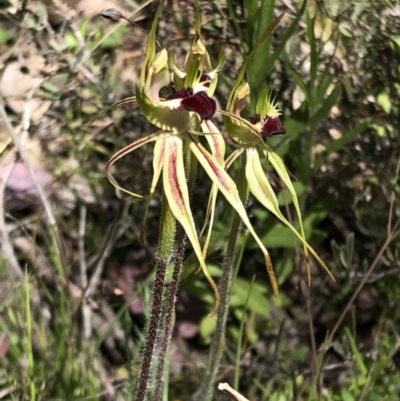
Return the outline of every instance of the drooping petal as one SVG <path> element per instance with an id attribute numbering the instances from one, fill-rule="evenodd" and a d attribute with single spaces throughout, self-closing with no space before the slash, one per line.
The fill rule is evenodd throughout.
<path id="1" fill-rule="evenodd" d="M 313 248 L 309 244 L 303 235 L 299 233 L 296 229 L 284 216 L 280 210 L 278 200 L 273 189 L 268 180 L 261 165 L 257 149 L 251 148 L 247 150 L 246 176 L 250 191 L 263 206 L 271 212 L 289 228 L 324 268 L 329 273 L 330 277 L 334 279 L 328 268 Z"/>
<path id="2" fill-rule="evenodd" d="M 221 192 L 236 211 L 264 254 L 265 262 L 267 270 L 275 297 L 278 298 L 279 294 L 278 287 L 269 253 L 255 232 L 248 217 L 244 206 L 241 200 L 236 186 L 234 182 L 219 163 L 197 140 L 193 135 L 190 135 L 189 147 L 205 170 L 208 175 Z"/>
<path id="3" fill-rule="evenodd" d="M 171 210 L 176 219 L 183 227 L 197 257 L 204 273 L 214 292 L 215 296 L 215 305 L 210 315 L 214 315 L 218 310 L 220 303 L 220 296 L 216 285 L 209 273 L 204 259 L 195 226 L 192 213 L 190 208 L 188 187 L 187 184 L 183 159 L 183 140 L 178 136 L 169 136 L 166 141 L 163 171 L 163 176 L 164 192 Z"/>
<path id="4" fill-rule="evenodd" d="M 308 274 L 308 282 L 310 286 L 311 280 L 311 275 L 308 254 L 308 250 L 310 250 L 314 256 L 329 275 L 334 282 L 335 280 L 332 274 L 329 269 L 321 259 L 312 248 L 308 247 L 305 240 L 305 236 L 300 207 L 298 200 L 297 195 L 289 175 L 285 166 L 281 158 L 274 152 L 268 148 L 263 149 L 263 151 L 268 160 L 273 166 L 275 170 L 287 188 L 291 196 L 296 212 L 299 222 L 300 228 L 300 232 L 301 236 L 298 238 L 302 239 L 307 266 Z"/>
<path id="5" fill-rule="evenodd" d="M 241 147 L 232 152 L 231 154 L 225 161 L 225 167 L 227 171 L 234 162 L 246 149 L 245 147 Z"/>
<path id="6" fill-rule="evenodd" d="M 274 192 L 269 182 L 266 177 L 260 162 L 259 155 L 257 149 L 252 147 L 246 150 L 246 176 L 248 183 L 250 192 L 270 211 L 280 219 L 282 214 L 281 214 L 278 201 Z"/>
<path id="7" fill-rule="evenodd" d="M 113 176 L 111 172 L 111 168 L 113 164 L 126 155 L 135 150 L 148 143 L 156 140 L 159 138 L 160 132 L 158 133 L 152 134 L 138 140 L 125 147 L 116 153 L 112 156 L 107 164 L 106 169 L 107 177 L 114 187 L 135 197 L 142 197 L 142 195 L 136 194 L 120 186 L 116 180 Z"/>
<path id="8" fill-rule="evenodd" d="M 164 162 L 165 152 L 165 148 L 167 140 L 166 136 L 161 136 L 156 142 L 154 147 L 153 168 L 153 177 L 149 194 L 147 201 L 146 207 L 142 224 L 140 232 L 140 244 L 144 244 L 145 231 L 146 227 L 146 223 L 148 214 L 149 206 L 154 194 L 154 192 L 158 182 Z"/>
<path id="9" fill-rule="evenodd" d="M 211 153 L 216 160 L 223 166 L 224 164 L 225 146 L 225 142 L 222 136 L 216 126 L 210 121 L 203 121 L 201 125 L 203 133 L 204 133 L 211 150 Z M 217 185 L 213 183 L 207 207 L 207 210 L 204 224 L 200 234 L 201 238 L 208 224 L 208 229 L 206 238 L 203 247 L 203 253 L 204 259 L 207 254 L 212 232 L 213 224 L 215 213 L 215 207 L 218 191 Z"/>
<path id="10" fill-rule="evenodd" d="M 219 130 L 212 121 L 203 121 L 201 124 L 202 130 L 210 147 L 212 154 L 217 161 L 222 165 L 224 164 L 225 152 L 225 142 Z"/>

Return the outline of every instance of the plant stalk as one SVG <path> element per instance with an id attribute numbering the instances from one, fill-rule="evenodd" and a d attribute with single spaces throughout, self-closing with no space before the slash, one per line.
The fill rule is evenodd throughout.
<path id="1" fill-rule="evenodd" d="M 175 257 L 173 274 L 171 280 L 171 281 L 166 290 L 166 296 L 164 301 L 165 305 L 165 317 L 163 320 L 162 339 L 161 337 L 160 348 L 158 355 L 158 363 L 155 384 L 155 390 L 152 399 L 154 401 L 162 401 L 163 397 L 163 380 L 165 372 L 165 363 L 167 358 L 173 330 L 175 323 L 175 307 L 182 263 L 183 263 L 184 254 L 186 247 L 186 235 L 184 229 L 180 226 L 178 229 L 178 236 L 177 251 Z"/>
<path id="2" fill-rule="evenodd" d="M 167 200 L 164 195 L 163 200 L 160 241 L 156 258 L 156 271 L 153 290 L 153 298 L 150 319 L 147 331 L 146 340 L 142 353 L 142 360 L 140 374 L 137 382 L 136 393 L 133 399 L 136 401 L 145 401 L 150 387 L 152 364 L 154 355 L 157 336 L 160 326 L 161 316 L 163 309 L 164 285 L 167 266 L 171 258 L 174 247 L 175 241 L 176 221 L 169 207 Z"/>
<path id="3" fill-rule="evenodd" d="M 206 374 L 202 381 L 200 387 L 193 397 L 193 401 L 207 401 L 212 398 L 213 388 L 219 365 L 225 345 L 225 339 L 226 323 L 229 310 L 229 305 L 230 293 L 234 276 L 235 267 L 236 245 L 241 224 L 241 219 L 238 214 L 235 214 L 230 232 L 229 240 L 227 250 L 222 268 L 222 274 L 218 284 L 218 288 L 221 299 L 221 304 L 217 316 L 216 328 L 211 342 L 210 351 L 206 370 Z M 242 167 L 240 173 L 238 186 L 240 198 L 245 204 L 248 196 L 247 182 L 245 175 L 246 156 L 244 152 L 242 159 Z"/>

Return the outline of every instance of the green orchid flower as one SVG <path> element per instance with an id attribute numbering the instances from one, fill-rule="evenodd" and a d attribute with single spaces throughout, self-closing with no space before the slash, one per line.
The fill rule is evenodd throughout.
<path id="1" fill-rule="evenodd" d="M 256 104 L 256 114 L 248 120 L 242 118 L 241 113 L 250 103 L 250 87 L 243 79 L 245 70 L 248 60 L 247 60 L 240 71 L 235 85 L 228 99 L 227 112 L 224 116 L 224 121 L 226 129 L 231 138 L 241 145 L 229 158 L 226 162 L 227 169 L 239 155 L 243 155 L 246 164 L 245 173 L 249 190 L 260 203 L 292 231 L 298 239 L 302 242 L 307 265 L 308 279 L 309 285 L 311 278 L 309 259 L 309 252 L 313 255 L 334 281 L 333 276 L 328 268 L 315 251 L 306 240 L 304 231 L 299 203 L 292 181 L 282 159 L 268 145 L 266 140 L 273 135 L 285 134 L 286 130 L 279 117 L 280 112 L 275 101 L 272 97 L 272 92 L 270 86 L 263 90 Z M 290 193 L 298 217 L 300 228 L 300 232 L 289 222 L 280 210 L 277 197 L 261 164 L 260 155 L 264 156 L 267 162 L 271 164 Z"/>
<path id="2" fill-rule="evenodd" d="M 270 274 L 274 295 L 278 297 L 278 287 L 272 268 L 272 264 L 267 250 L 253 229 L 235 183 L 226 172 L 224 164 L 225 146 L 222 136 L 211 120 L 216 111 L 216 103 L 212 96 L 216 86 L 219 70 L 223 60 L 223 52 L 220 57 L 216 68 L 212 69 L 210 58 L 202 41 L 200 31 L 201 24 L 198 6 L 196 1 L 196 34 L 190 51 L 181 70 L 176 66 L 173 54 L 165 49 L 156 52 L 156 29 L 164 1 L 161 1 L 150 31 L 144 64 L 140 76 L 140 84 L 136 86 L 135 96 L 118 102 L 110 107 L 123 103 L 135 101 L 148 120 L 160 130 L 139 139 L 116 153 L 109 161 L 107 167 L 107 176 L 115 187 L 134 196 L 141 196 L 121 187 L 112 173 L 112 166 L 124 156 L 146 144 L 154 142 L 153 177 L 151 182 L 149 200 L 153 195 L 161 174 L 165 197 L 174 216 L 184 229 L 197 257 L 201 267 L 215 294 L 215 305 L 211 315 L 215 314 L 219 307 L 220 300 L 217 286 L 208 271 L 190 206 L 189 193 L 185 168 L 185 155 L 189 152 L 205 170 L 213 184 L 211 199 L 209 207 L 213 216 L 216 195 L 219 190 L 238 214 L 258 244 L 264 255 L 267 268 Z M 159 97 L 160 90 L 165 87 L 169 87 L 172 83 L 176 91 L 165 99 Z M 210 152 L 199 142 L 199 135 L 205 136 Z M 170 67 L 173 73 L 171 78 Z"/>

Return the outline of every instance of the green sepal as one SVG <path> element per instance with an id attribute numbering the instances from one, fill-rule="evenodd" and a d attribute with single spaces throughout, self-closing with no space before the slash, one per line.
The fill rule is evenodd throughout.
<path id="1" fill-rule="evenodd" d="M 150 203 L 153 197 L 157 184 L 159 180 L 164 162 L 165 152 L 165 148 L 167 140 L 166 137 L 160 136 L 157 140 L 155 144 L 153 154 L 154 154 L 153 161 L 153 176 L 145 211 L 140 231 L 139 240 L 140 244 L 143 245 L 146 231 L 146 225 Z"/>

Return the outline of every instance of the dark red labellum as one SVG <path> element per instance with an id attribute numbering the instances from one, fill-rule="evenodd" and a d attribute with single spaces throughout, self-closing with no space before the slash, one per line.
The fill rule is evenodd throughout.
<path id="1" fill-rule="evenodd" d="M 286 130 L 278 116 L 274 117 L 271 117 L 267 116 L 262 122 L 262 126 L 260 132 L 262 136 L 264 136 L 269 137 L 273 135 L 286 134 Z"/>
<path id="2" fill-rule="evenodd" d="M 201 120 L 210 120 L 214 116 L 216 109 L 216 104 L 215 100 L 208 96 L 205 91 L 201 91 L 190 97 L 183 99 L 181 104 L 182 108 L 186 110 L 195 112 L 200 115 Z"/>
<path id="3" fill-rule="evenodd" d="M 168 96 L 167 100 L 181 99 L 181 108 L 185 110 L 195 112 L 200 115 L 201 120 L 210 120 L 215 113 L 216 109 L 216 104 L 215 100 L 208 96 L 205 91 L 201 91 L 193 94 L 193 89 L 189 87 L 181 90 Z"/>

